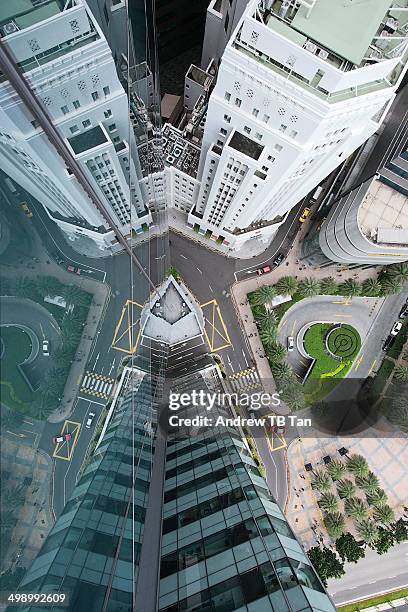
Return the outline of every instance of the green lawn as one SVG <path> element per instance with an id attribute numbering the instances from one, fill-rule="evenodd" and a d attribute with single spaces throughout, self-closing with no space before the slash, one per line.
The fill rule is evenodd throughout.
<path id="1" fill-rule="evenodd" d="M 405 597 L 408 597 L 408 588 L 405 588 L 386 594 L 350 604 L 343 606 L 337 608 L 338 612 L 357 612 L 380 604 L 398 599 Z"/>
<path id="2" fill-rule="evenodd" d="M 31 349 L 31 341 L 27 333 L 23 330 L 13 326 L 1 328 L 1 333 L 5 348 L 4 355 L 0 362 L 1 368 L 1 380 L 0 378 L 2 400 L 6 405 L 13 409 L 25 412 L 29 412 L 29 403 L 33 400 L 34 394 L 29 387 L 17 365 L 22 363 L 30 355 Z"/>
<path id="3" fill-rule="evenodd" d="M 345 325 L 338 329 L 329 324 L 316 323 L 307 330 L 304 336 L 304 349 L 310 356 L 316 360 L 312 369 L 304 385 L 305 397 L 308 403 L 317 401 L 324 398 L 348 372 L 361 346 L 361 341 L 358 332 L 350 326 Z M 334 333 L 330 348 L 337 354 L 345 354 L 340 360 L 330 356 L 324 349 L 326 335 L 331 328 L 334 328 L 329 337 Z"/>

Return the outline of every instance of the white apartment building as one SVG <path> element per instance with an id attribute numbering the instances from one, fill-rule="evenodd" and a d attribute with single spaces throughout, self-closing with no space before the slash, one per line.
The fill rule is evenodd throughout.
<path id="1" fill-rule="evenodd" d="M 10 50 L 25 79 L 76 159 L 82 166 L 120 231 L 127 238 L 143 230 L 152 221 L 146 204 L 148 197 L 143 184 L 134 133 L 129 121 L 128 98 L 119 80 L 111 51 L 98 24 L 83 0 L 27 0 L 23 2 L 2 2 L 0 9 L 0 29 L 3 44 Z M 113 231 L 54 148 L 35 119 L 3 74 L 0 78 L 0 167 L 14 180 L 44 205 L 51 218 L 74 240 L 79 236 L 87 236 L 95 241 L 101 249 L 119 247 Z"/>
<path id="2" fill-rule="evenodd" d="M 236 250 L 249 239 L 269 242 L 292 208 L 377 130 L 387 112 L 406 69 L 408 33 L 408 0 L 251 0 L 224 50 L 215 86 L 209 98 L 197 178 L 200 184 L 197 201 L 188 215 L 189 225 Z M 226 0 L 216 4 L 224 15 L 231 3 Z"/>

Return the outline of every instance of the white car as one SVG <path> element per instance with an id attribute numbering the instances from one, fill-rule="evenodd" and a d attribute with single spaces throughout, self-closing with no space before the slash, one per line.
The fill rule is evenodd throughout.
<path id="1" fill-rule="evenodd" d="M 48 356 L 50 355 L 49 350 L 49 340 L 44 339 L 42 343 L 42 351 L 44 356 Z"/>
<path id="2" fill-rule="evenodd" d="M 289 352 L 294 350 L 294 337 L 290 336 L 287 339 L 287 349 Z"/>
<path id="3" fill-rule="evenodd" d="M 88 418 L 86 422 L 86 428 L 90 428 L 92 424 L 93 420 L 95 416 L 95 414 L 94 412 L 90 412 L 88 415 Z"/>
<path id="4" fill-rule="evenodd" d="M 398 322 L 395 322 L 391 330 L 390 335 L 393 336 L 397 336 L 402 327 L 402 323 L 400 321 L 396 321 Z"/>

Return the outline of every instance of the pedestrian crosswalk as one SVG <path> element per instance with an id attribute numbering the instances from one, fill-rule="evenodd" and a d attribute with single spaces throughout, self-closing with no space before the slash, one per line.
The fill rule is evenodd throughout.
<path id="1" fill-rule="evenodd" d="M 104 375 L 93 372 L 87 371 L 84 376 L 82 380 L 80 391 L 86 394 L 95 396 L 102 399 L 108 399 L 111 393 L 115 379 Z"/>
<path id="2" fill-rule="evenodd" d="M 247 390 L 254 389 L 261 386 L 260 380 L 257 372 L 255 367 L 253 367 L 234 374 L 228 377 L 228 382 L 230 387 L 236 392 L 241 391 Z"/>

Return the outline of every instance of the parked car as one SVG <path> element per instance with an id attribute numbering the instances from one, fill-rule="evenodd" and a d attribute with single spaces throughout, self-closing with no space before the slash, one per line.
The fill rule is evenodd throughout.
<path id="1" fill-rule="evenodd" d="M 49 348 L 49 340 L 45 339 L 44 339 L 42 343 L 42 351 L 44 356 L 48 356 L 50 355 Z"/>
<path id="2" fill-rule="evenodd" d="M 73 273 L 75 273 L 79 275 L 81 274 L 81 269 L 79 268 L 75 268 L 74 266 L 70 265 L 67 266 L 67 271 Z"/>
<path id="3" fill-rule="evenodd" d="M 72 436 L 70 435 L 72 434 L 68 433 L 66 434 L 65 434 L 53 437 L 53 443 L 56 444 L 61 443 L 65 441 L 70 441 Z"/>
<path id="4" fill-rule="evenodd" d="M 273 265 L 277 267 L 278 266 L 281 264 L 285 257 L 283 253 L 278 253 L 274 260 L 273 261 Z"/>
<path id="5" fill-rule="evenodd" d="M 89 412 L 87 421 L 86 422 L 86 428 L 90 428 L 93 422 L 94 416 L 95 418 L 95 413 L 93 412 Z"/>
<path id="6" fill-rule="evenodd" d="M 269 266 L 264 266 L 264 267 L 257 269 L 256 272 L 259 276 L 260 275 L 267 273 L 271 271 L 271 267 Z"/>
<path id="7" fill-rule="evenodd" d="M 293 351 L 294 349 L 294 337 L 290 336 L 287 339 L 287 350 L 289 351 Z"/>
<path id="8" fill-rule="evenodd" d="M 402 307 L 399 314 L 399 318 L 402 319 L 403 319 L 408 316 L 408 300 Z"/>
<path id="9" fill-rule="evenodd" d="M 32 218 L 33 214 L 28 205 L 25 201 L 20 204 L 20 206 L 21 208 L 28 218 Z"/>
<path id="10" fill-rule="evenodd" d="M 320 186 L 318 186 L 315 190 L 311 198 L 313 202 L 314 201 L 318 201 L 317 200 L 323 191 L 323 188 Z"/>
<path id="11" fill-rule="evenodd" d="M 305 207 L 299 219 L 300 222 L 303 223 L 306 221 L 307 217 L 309 217 L 311 213 L 311 209 L 309 207 Z"/>
<path id="12" fill-rule="evenodd" d="M 389 350 L 393 345 L 395 341 L 395 336 L 393 336 L 389 335 L 385 341 L 383 345 L 382 350 L 385 352 Z"/>
<path id="13" fill-rule="evenodd" d="M 402 327 L 402 323 L 400 321 L 396 321 L 393 326 L 390 333 L 391 336 L 397 336 L 400 331 Z"/>

